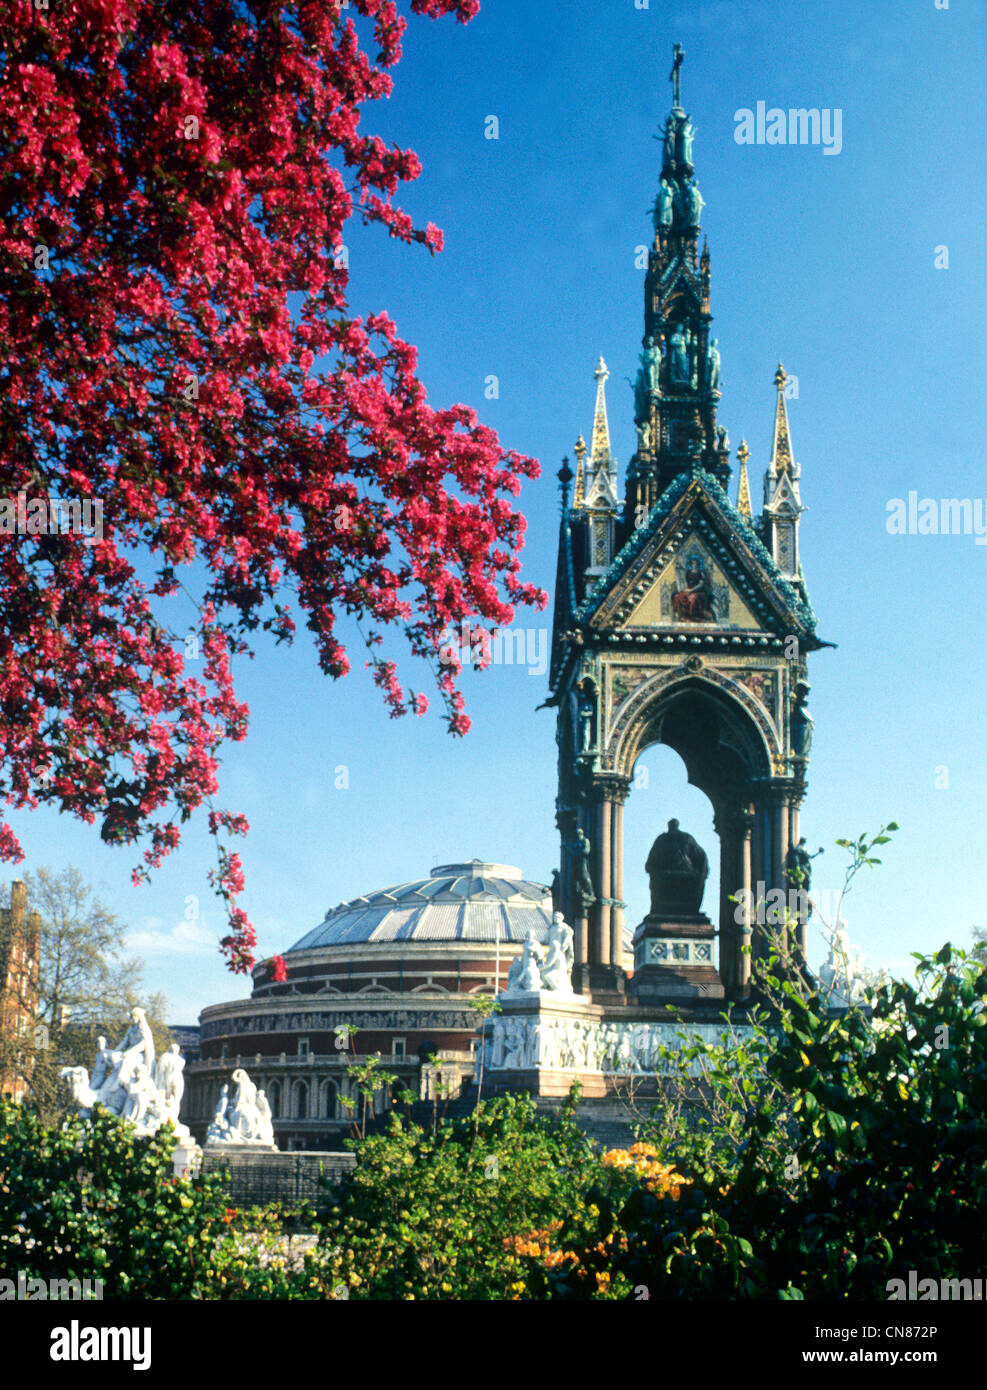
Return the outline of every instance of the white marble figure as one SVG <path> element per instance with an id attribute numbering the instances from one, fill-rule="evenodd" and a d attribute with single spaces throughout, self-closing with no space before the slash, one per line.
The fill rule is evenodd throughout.
<path id="1" fill-rule="evenodd" d="M 139 1136 L 153 1135 L 166 1120 L 172 1123 L 180 1140 L 189 1140 L 190 1132 L 178 1117 L 183 1084 L 173 1082 L 176 1074 L 180 1082 L 184 1060 L 174 1044 L 156 1068 L 153 1037 L 143 1009 L 136 1006 L 131 1012 L 131 1021 L 118 1047 L 111 1050 L 102 1034 L 97 1039 L 97 1054 L 91 1077 L 84 1067 L 63 1068 L 61 1074 L 68 1084 L 75 1104 L 83 1118 L 87 1118 L 96 1104 L 133 1124 Z M 173 1080 L 163 1087 L 160 1069 L 162 1063 Z"/>
<path id="2" fill-rule="evenodd" d="M 561 946 L 566 960 L 567 968 L 571 971 L 574 961 L 574 936 L 572 928 L 566 923 L 561 912 L 557 911 L 553 915 L 553 922 L 548 931 L 547 940 L 550 943 L 557 940 Z"/>
<path id="3" fill-rule="evenodd" d="M 542 1063 L 543 1049 L 545 1042 L 545 1027 L 539 1019 L 531 1020 L 527 1030 L 525 1058 L 525 1065 L 530 1068 L 538 1068 Z M 547 1062 L 547 1048 L 545 1053 Z"/>
<path id="4" fill-rule="evenodd" d="M 206 1140 L 207 1144 L 221 1142 L 229 1142 L 229 1126 L 226 1119 L 227 1108 L 229 1101 L 229 1084 L 223 1083 L 213 1118 L 207 1131 Z"/>
<path id="5" fill-rule="evenodd" d="M 177 1119 L 184 1090 L 184 1073 L 185 1059 L 181 1057 L 178 1044 L 172 1044 L 169 1048 L 158 1060 L 154 1074 L 155 1082 L 162 1099 L 167 1115 L 172 1118 Z"/>
<path id="6" fill-rule="evenodd" d="M 521 955 L 513 962 L 508 974 L 508 985 L 504 993 L 508 996 L 524 993 L 540 992 L 542 986 L 540 968 L 542 959 L 541 950 L 531 929 L 524 942 Z"/>
<path id="7" fill-rule="evenodd" d="M 118 1048 L 123 1053 L 140 1051 L 143 1064 L 149 1072 L 153 1071 L 155 1060 L 155 1048 L 150 1027 L 147 1022 L 144 1009 L 136 1007 L 131 1010 L 131 1022 Z"/>
<path id="8" fill-rule="evenodd" d="M 264 1090 L 258 1088 L 257 1095 L 257 1106 L 261 1119 L 260 1127 L 262 1134 L 269 1135 L 269 1144 L 275 1144 L 271 1109 Z"/>
<path id="9" fill-rule="evenodd" d="M 60 1074 L 67 1084 L 74 1104 L 79 1111 L 83 1118 L 88 1118 L 92 1107 L 100 1101 L 99 1092 L 91 1089 L 88 1070 L 82 1066 L 62 1067 Z"/>
<path id="10" fill-rule="evenodd" d="M 572 993 L 568 963 L 561 943 L 557 940 L 550 942 L 547 955 L 540 972 L 542 990 L 564 996 Z"/>
<path id="11" fill-rule="evenodd" d="M 228 1085 L 224 1084 L 213 1120 L 208 1129 L 206 1139 L 207 1145 L 225 1145 L 274 1147 L 274 1138 L 270 1107 L 263 1092 L 258 1090 L 244 1069 L 238 1068 L 231 1075 L 235 1090 L 231 1098 Z"/>
<path id="12" fill-rule="evenodd" d="M 527 1049 L 527 1021 L 519 1019 L 508 1019 L 507 1024 L 507 1059 L 506 1066 L 520 1068 L 524 1066 Z"/>
<path id="13" fill-rule="evenodd" d="M 159 1114 L 158 1094 L 150 1073 L 143 1063 L 137 1062 L 126 1078 L 125 1087 L 127 1098 L 120 1113 L 122 1119 L 132 1122 L 138 1129 L 149 1128 L 152 1122 L 157 1119 L 154 1129 L 158 1127 L 161 1121 Z"/>
<path id="14" fill-rule="evenodd" d="M 94 1091 L 98 1092 L 104 1084 L 107 1078 L 120 1062 L 120 1054 L 109 1051 L 106 1036 L 100 1035 L 97 1038 L 97 1056 L 89 1083 Z"/>
<path id="15" fill-rule="evenodd" d="M 845 922 L 838 920 L 829 938 L 829 953 L 827 959 L 820 968 L 819 977 L 823 987 L 824 1002 L 831 1008 L 845 1009 L 864 1001 L 867 988 L 876 982 L 874 973 L 865 967 L 861 950 L 850 945 Z"/>
<path id="16" fill-rule="evenodd" d="M 504 1065 L 506 1035 L 502 1019 L 496 1017 L 493 1023 L 489 1057 L 485 1059 L 485 1065 L 492 1069 L 501 1069 Z"/>

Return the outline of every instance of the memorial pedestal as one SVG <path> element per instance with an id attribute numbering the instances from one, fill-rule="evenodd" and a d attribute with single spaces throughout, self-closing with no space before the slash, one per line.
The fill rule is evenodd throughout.
<path id="1" fill-rule="evenodd" d="M 679 914 L 674 915 L 650 914 L 636 929 L 633 940 L 635 969 L 627 988 L 635 1001 L 644 1004 L 681 1003 L 724 999 L 724 988 L 713 959 L 715 930 L 710 919 L 703 914 Z"/>
<path id="2" fill-rule="evenodd" d="M 581 1079 L 585 1096 L 604 1096 L 605 1088 L 595 1057 L 595 1036 L 603 1011 L 585 995 L 535 991 L 499 996 L 501 1012 L 485 1022 L 482 1045 L 485 1050 L 484 1091 L 525 1091 L 536 1096 L 565 1097 L 577 1075 Z"/>

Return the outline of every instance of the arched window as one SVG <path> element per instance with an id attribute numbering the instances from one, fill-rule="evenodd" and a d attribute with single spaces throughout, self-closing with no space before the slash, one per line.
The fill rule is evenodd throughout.
<path id="1" fill-rule="evenodd" d="M 308 1086 L 305 1081 L 297 1081 L 295 1089 L 295 1117 L 299 1119 L 308 1119 L 308 1103 L 309 1097 Z"/>
<path id="2" fill-rule="evenodd" d="M 272 1113 L 272 1118 L 279 1118 L 281 1113 L 281 1083 L 277 1080 L 272 1080 L 266 1089 L 266 1094 Z"/>
<path id="3" fill-rule="evenodd" d="M 321 1092 L 320 1116 L 324 1118 L 333 1119 L 337 1118 L 338 1104 L 338 1089 L 336 1083 L 330 1079 L 322 1082 Z"/>

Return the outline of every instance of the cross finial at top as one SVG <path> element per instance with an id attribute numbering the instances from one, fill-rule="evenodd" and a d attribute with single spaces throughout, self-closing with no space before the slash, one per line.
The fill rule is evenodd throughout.
<path id="1" fill-rule="evenodd" d="M 673 50 L 673 67 L 670 75 L 670 79 L 673 85 L 673 107 L 680 107 L 680 70 L 685 56 L 685 52 L 680 44 L 676 43 Z"/>

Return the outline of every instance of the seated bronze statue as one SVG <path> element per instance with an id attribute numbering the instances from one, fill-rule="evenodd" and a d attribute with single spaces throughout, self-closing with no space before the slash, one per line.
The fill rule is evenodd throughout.
<path id="1" fill-rule="evenodd" d="M 694 916 L 700 913 L 705 884 L 709 871 L 709 864 L 705 852 L 692 836 L 680 830 L 678 820 L 670 819 L 667 831 L 658 836 L 651 849 L 645 867 L 650 879 L 652 916 L 674 917 L 678 915 Z"/>

